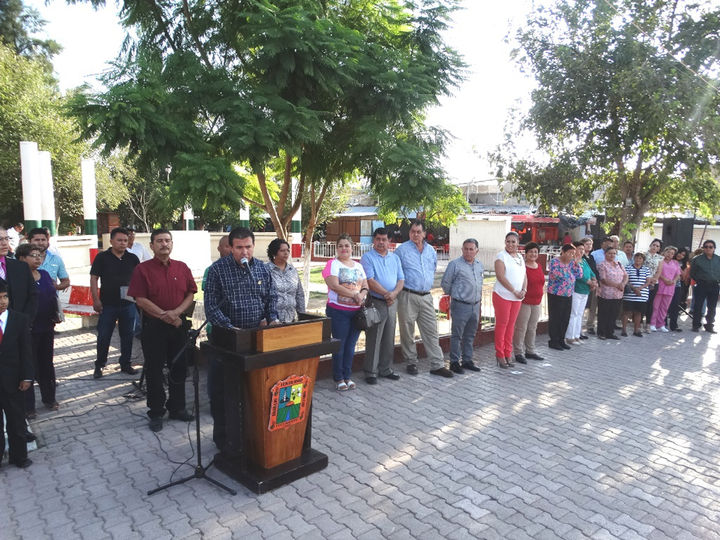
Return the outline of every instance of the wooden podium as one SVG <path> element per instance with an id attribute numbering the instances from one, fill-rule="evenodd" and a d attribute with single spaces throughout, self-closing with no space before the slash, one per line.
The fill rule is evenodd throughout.
<path id="1" fill-rule="evenodd" d="M 202 343 L 202 350 L 221 357 L 225 384 L 224 400 L 226 416 L 227 447 L 215 456 L 214 462 L 218 468 L 256 493 L 264 493 L 325 468 L 328 462 L 326 455 L 311 448 L 312 416 L 312 399 L 320 355 L 336 352 L 339 348 L 339 341 L 331 339 L 329 318 L 300 313 L 300 322 L 249 330 L 233 330 L 213 327 L 211 343 Z"/>

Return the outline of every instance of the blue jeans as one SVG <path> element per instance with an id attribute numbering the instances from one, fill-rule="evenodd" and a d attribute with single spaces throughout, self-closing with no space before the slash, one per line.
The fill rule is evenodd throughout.
<path id="1" fill-rule="evenodd" d="M 349 311 L 337 309 L 328 305 L 326 308 L 326 314 L 331 320 L 331 327 L 332 337 L 341 341 L 340 350 L 332 355 L 333 373 L 333 378 L 336 382 L 350 379 L 356 343 L 361 332 L 353 326 L 352 321 L 355 311 Z"/>
<path id="2" fill-rule="evenodd" d="M 119 360 L 120 367 L 130 367 L 131 362 L 133 339 L 133 327 L 135 316 L 136 307 L 134 303 L 114 306 L 110 305 L 103 305 L 103 309 L 99 316 L 97 327 L 98 336 L 97 341 L 97 359 L 94 366 L 102 368 L 106 367 L 109 347 L 114 329 L 117 321 L 119 331 L 121 346 L 120 345 L 121 354 Z"/>

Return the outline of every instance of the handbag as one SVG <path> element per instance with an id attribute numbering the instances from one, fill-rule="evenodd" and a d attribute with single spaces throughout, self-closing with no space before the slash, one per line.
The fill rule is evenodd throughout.
<path id="1" fill-rule="evenodd" d="M 380 322 L 381 318 L 379 311 L 373 306 L 369 293 L 365 302 L 355 313 L 352 320 L 354 327 L 359 330 L 368 330 Z"/>

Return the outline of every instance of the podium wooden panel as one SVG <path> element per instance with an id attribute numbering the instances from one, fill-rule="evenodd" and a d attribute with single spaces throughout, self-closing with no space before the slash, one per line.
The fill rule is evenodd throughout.
<path id="1" fill-rule="evenodd" d="M 330 320 L 324 317 L 302 314 L 301 321 L 287 325 L 249 330 L 232 330 L 213 327 L 212 342 L 202 344 L 203 351 L 218 355 L 222 360 L 224 378 L 227 446 L 215 456 L 215 463 L 218 468 L 256 493 L 263 493 L 325 468 L 328 461 L 327 456 L 311 448 L 312 416 L 312 399 L 320 355 L 337 352 L 340 343 L 330 337 Z"/>

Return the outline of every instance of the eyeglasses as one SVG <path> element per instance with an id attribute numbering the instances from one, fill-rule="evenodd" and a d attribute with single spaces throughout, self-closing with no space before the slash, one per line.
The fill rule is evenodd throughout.
<path id="1" fill-rule="evenodd" d="M 705 245 L 704 244 L 703 249 L 714 249 L 714 246 L 710 245 Z M 1 238 L 0 240 L 2 240 Z"/>

